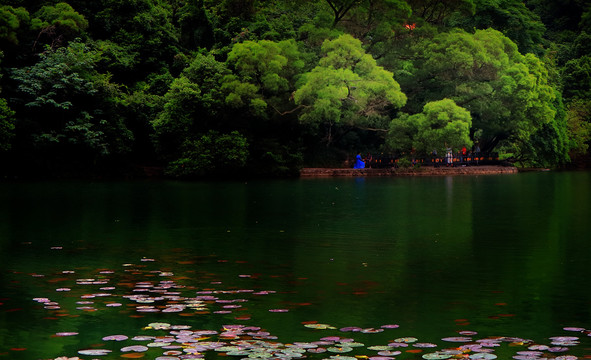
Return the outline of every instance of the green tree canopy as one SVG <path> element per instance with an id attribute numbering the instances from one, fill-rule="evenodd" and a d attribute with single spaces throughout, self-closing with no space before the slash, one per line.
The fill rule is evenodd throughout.
<path id="1" fill-rule="evenodd" d="M 300 53 L 295 41 L 291 40 L 276 42 L 265 40 L 258 41 L 247 41 L 235 44 L 227 57 L 227 65 L 235 71 L 222 79 L 222 88 L 226 93 L 226 104 L 235 108 L 247 107 L 254 115 L 265 117 L 269 105 L 280 111 L 279 107 L 286 103 L 289 92 L 293 89 L 295 77 L 299 74 L 305 63 L 300 58 Z"/>
<path id="2" fill-rule="evenodd" d="M 498 31 L 491 29 L 486 29 L 470 34 L 463 31 L 455 31 L 439 34 L 431 40 L 426 40 L 418 44 L 421 55 L 415 62 L 413 76 L 405 78 L 404 85 L 409 87 L 408 93 L 414 96 L 411 111 L 422 102 L 434 101 L 442 95 L 454 100 L 458 104 L 471 112 L 473 121 L 472 133 L 479 132 L 482 151 L 491 151 L 502 141 L 527 142 L 531 134 L 554 118 L 556 111 L 552 104 L 555 98 L 555 92 L 548 82 L 548 73 L 545 65 L 534 54 L 521 55 L 512 41 Z"/>
<path id="3" fill-rule="evenodd" d="M 402 107 L 406 101 L 406 97 L 393 77 L 392 73 L 377 65 L 375 60 L 363 50 L 360 41 L 349 35 L 341 35 L 338 39 L 325 41 L 322 47 L 323 56 L 316 67 L 302 77 L 301 85 L 294 94 L 294 101 L 303 108 L 300 114 L 300 121 L 305 124 L 313 124 L 325 126 L 327 130 L 326 141 L 329 145 L 332 141 L 332 126 L 339 124 L 354 127 L 361 127 L 374 126 L 376 118 L 382 120 L 388 109 Z"/>
<path id="4" fill-rule="evenodd" d="M 53 6 L 43 6 L 40 10 L 35 13 L 35 17 L 41 20 L 41 32 L 39 38 L 47 38 L 52 47 L 61 46 L 65 41 L 73 39 L 87 29 L 89 24 L 85 17 L 73 9 L 68 3 L 60 2 Z"/>
<path id="5" fill-rule="evenodd" d="M 31 21 L 29 13 L 24 7 L 15 8 L 7 5 L 0 6 L 0 41 L 11 43 L 15 45 L 19 44 L 19 40 L 18 36 L 19 32 L 23 31 L 23 28 L 28 27 Z"/>
<path id="6" fill-rule="evenodd" d="M 164 107 L 153 122 L 158 148 L 158 152 L 168 158 L 178 158 L 180 147 L 187 139 L 211 129 L 220 129 L 220 113 L 222 109 L 224 96 L 221 89 L 222 78 L 230 72 L 223 63 L 217 61 L 210 55 L 198 54 L 180 76 L 173 81 L 164 97 Z"/>
<path id="7" fill-rule="evenodd" d="M 466 16 L 458 13 L 449 20 L 450 25 L 459 26 L 468 31 L 472 31 L 475 29 L 482 29 L 493 28 L 498 30 L 517 44 L 519 51 L 523 54 L 531 52 L 540 56 L 543 52 L 543 36 L 546 30 L 544 24 L 540 21 L 539 16 L 526 7 L 523 1 L 519 0 L 474 0 L 474 16 Z"/>
<path id="8" fill-rule="evenodd" d="M 115 107 L 118 90 L 116 86 L 110 83 L 108 75 L 98 73 L 94 68 L 101 56 L 99 52 L 91 50 L 84 43 L 74 42 L 68 46 L 40 54 L 40 61 L 32 66 L 14 70 L 12 76 L 24 101 L 18 108 L 19 116 L 24 125 L 25 121 L 32 130 L 32 143 L 26 141 L 24 146 L 30 145 L 40 148 L 71 147 L 85 153 L 90 153 L 95 156 L 126 152 L 132 137 L 119 117 Z"/>
<path id="9" fill-rule="evenodd" d="M 471 147 L 470 130 L 472 123 L 470 113 L 465 109 L 459 106 L 452 99 L 444 99 L 439 101 L 430 102 L 425 105 L 422 112 L 414 115 L 403 115 L 392 120 L 386 142 L 388 148 L 398 153 L 410 153 L 414 151 L 421 156 L 425 156 L 435 150 L 441 155 L 446 148 L 459 149 L 464 146 Z"/>

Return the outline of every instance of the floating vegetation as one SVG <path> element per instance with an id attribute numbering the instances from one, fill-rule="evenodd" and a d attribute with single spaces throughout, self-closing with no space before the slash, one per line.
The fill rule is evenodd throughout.
<path id="1" fill-rule="evenodd" d="M 69 314 L 67 310 L 99 316 L 106 311 L 115 311 L 131 317 L 157 319 L 165 321 L 147 321 L 131 334 L 106 334 L 99 338 L 103 343 L 85 346 L 76 351 L 79 356 L 118 358 L 147 358 L 161 360 L 199 359 L 220 356 L 243 359 L 277 359 L 281 360 L 302 359 L 358 360 L 423 359 L 488 359 L 505 358 L 509 352 L 512 359 L 532 359 L 573 360 L 579 357 L 567 353 L 581 343 L 581 337 L 590 336 L 591 330 L 580 327 L 563 327 L 570 334 L 549 337 L 546 343 L 540 344 L 528 339 L 501 336 L 476 338 L 478 331 L 460 330 L 454 335 L 435 339 L 423 339 L 405 334 L 404 326 L 396 324 L 377 324 L 373 327 L 359 327 L 354 325 L 342 327 L 316 321 L 306 321 L 299 324 L 313 340 L 283 342 L 269 330 L 252 324 L 259 314 L 285 319 L 294 308 L 290 302 L 285 301 L 278 307 L 264 307 L 251 313 L 248 307 L 256 305 L 261 296 L 272 296 L 278 292 L 269 289 L 221 288 L 222 281 L 212 280 L 207 288 L 200 288 L 190 283 L 192 278 L 177 276 L 169 270 L 147 270 L 144 265 L 123 264 L 123 273 L 110 269 L 100 269 L 92 276 L 78 278 L 75 271 L 63 270 L 59 276 L 72 276 L 69 280 L 75 286 L 54 288 L 50 296 L 33 298 L 40 308 L 54 314 Z M 203 323 L 224 325 L 209 328 L 195 328 L 195 322 L 183 320 L 191 316 L 217 317 L 216 321 Z M 58 332 L 52 332 L 55 338 L 78 337 L 80 329 L 66 329 Z M 77 360 L 81 358 L 66 354 L 55 360 Z M 241 279 L 256 279 L 257 275 L 237 275 Z M 141 263 L 157 261 L 144 258 Z M 47 277 L 35 275 L 42 281 Z"/>

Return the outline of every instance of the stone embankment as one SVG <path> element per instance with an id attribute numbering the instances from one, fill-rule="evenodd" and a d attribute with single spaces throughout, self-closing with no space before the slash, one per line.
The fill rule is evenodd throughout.
<path id="1" fill-rule="evenodd" d="M 391 176 L 440 176 L 463 175 L 480 175 L 503 174 L 514 174 L 518 172 L 517 168 L 509 166 L 470 166 L 448 167 L 439 167 L 437 168 L 429 166 L 413 168 L 391 168 L 375 169 L 371 168 L 363 169 L 341 168 L 305 168 L 300 171 L 300 177 L 368 177 Z"/>

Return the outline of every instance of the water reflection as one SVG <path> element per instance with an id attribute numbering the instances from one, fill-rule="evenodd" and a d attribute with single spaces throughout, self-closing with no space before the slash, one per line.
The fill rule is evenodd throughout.
<path id="1" fill-rule="evenodd" d="M 97 269 L 122 269 L 122 264 L 137 263 L 143 258 L 155 258 L 157 268 L 173 272 L 195 291 L 220 283 L 229 288 L 251 287 L 278 291 L 275 296 L 254 301 L 247 311 L 255 321 L 285 339 L 308 339 L 312 335 L 300 325 L 302 321 L 317 321 L 342 326 L 372 327 L 387 323 L 399 323 L 404 334 L 434 341 L 463 329 L 477 330 L 484 335 L 513 335 L 540 340 L 556 334 L 564 325 L 589 327 L 590 283 L 586 275 L 589 252 L 591 193 L 589 173 L 540 173 L 504 176 L 420 178 L 311 179 L 238 183 L 191 183 L 175 182 L 2 184 L 2 195 L 0 237 L 2 275 L 0 290 L 6 297 L 6 308 L 20 308 L 0 320 L 7 345 L 1 351 L 20 346 L 23 338 L 34 338 L 55 353 L 96 342 L 100 331 L 133 333 L 145 326 L 146 319 L 86 314 L 61 318 L 57 325 L 38 309 L 31 311 L 33 297 L 55 294 L 60 282 L 47 282 L 64 270 L 74 270 L 82 276 L 95 276 Z M 77 329 L 83 336 L 55 341 L 46 336 L 60 329 Z M 203 316 L 191 321 L 200 326 L 216 327 L 234 317 L 218 318 Z M 267 309 L 290 307 L 281 321 Z M 32 273 L 47 275 L 42 282 Z"/>

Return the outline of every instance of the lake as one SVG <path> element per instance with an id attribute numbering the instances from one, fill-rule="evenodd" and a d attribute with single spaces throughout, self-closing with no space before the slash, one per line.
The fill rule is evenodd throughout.
<path id="1" fill-rule="evenodd" d="M 0 359 L 53 359 L 61 356 L 88 359 L 143 358 L 147 359 L 232 358 L 317 359 L 438 359 L 466 357 L 473 359 L 564 359 L 591 358 L 591 281 L 589 275 L 591 252 L 591 172 L 535 172 L 506 175 L 441 177 L 337 178 L 211 182 L 146 181 L 112 182 L 69 181 L 0 183 Z"/>

